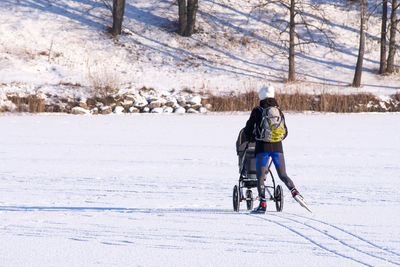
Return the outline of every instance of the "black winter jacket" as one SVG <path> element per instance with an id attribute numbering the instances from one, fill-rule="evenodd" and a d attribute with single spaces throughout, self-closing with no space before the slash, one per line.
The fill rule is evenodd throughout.
<path id="1" fill-rule="evenodd" d="M 259 128 L 261 123 L 262 117 L 262 111 L 256 106 L 252 111 L 249 119 L 248 120 L 244 129 L 244 134 L 248 140 L 252 139 L 253 141 L 255 138 L 255 127 Z M 274 142 L 272 143 L 260 141 L 256 141 L 255 153 L 270 152 L 279 152 L 283 153 L 282 142 Z M 260 106 L 264 108 L 273 106 L 278 107 L 277 101 L 273 98 L 268 98 L 260 101 Z"/>

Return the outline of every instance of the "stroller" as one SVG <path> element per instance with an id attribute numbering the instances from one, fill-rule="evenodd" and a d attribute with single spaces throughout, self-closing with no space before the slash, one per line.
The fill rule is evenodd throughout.
<path id="1" fill-rule="evenodd" d="M 250 140 L 245 140 L 246 138 L 243 133 L 244 129 L 242 129 L 239 134 L 236 144 L 236 149 L 238 157 L 239 172 L 240 174 L 238 184 L 233 187 L 233 208 L 235 212 L 239 212 L 241 201 L 246 201 L 247 210 L 253 210 L 253 203 L 256 198 L 253 195 L 252 188 L 257 188 L 256 164 L 255 149 L 255 142 L 251 142 Z M 283 208 L 283 191 L 281 185 L 276 185 L 273 175 L 270 169 L 272 162 L 270 157 L 267 164 L 266 179 L 267 181 L 268 173 L 271 177 L 272 185 L 265 184 L 266 193 L 270 196 L 267 196 L 267 200 L 275 201 L 276 211 L 281 212 Z M 243 188 L 247 189 L 244 195 L 243 193 Z"/>

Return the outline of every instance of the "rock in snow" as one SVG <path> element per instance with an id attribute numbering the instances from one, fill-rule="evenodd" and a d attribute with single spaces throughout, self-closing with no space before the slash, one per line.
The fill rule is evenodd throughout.
<path id="1" fill-rule="evenodd" d="M 109 106 L 104 106 L 100 107 L 100 113 L 103 114 L 108 114 L 112 113 L 112 108 Z"/>
<path id="2" fill-rule="evenodd" d="M 198 111 L 201 113 L 207 113 L 207 109 L 203 107 L 200 107 Z"/>
<path id="3" fill-rule="evenodd" d="M 189 108 L 187 111 L 187 113 L 198 113 L 200 112 L 196 110 L 193 108 Z"/>
<path id="4" fill-rule="evenodd" d="M 154 107 L 151 111 L 151 113 L 163 113 L 163 108 L 159 107 L 155 108 Z"/>
<path id="5" fill-rule="evenodd" d="M 141 111 L 137 108 L 135 107 L 130 107 L 129 110 L 130 113 L 137 113 Z"/>
<path id="6" fill-rule="evenodd" d="M 182 107 L 179 107 L 175 109 L 174 113 L 176 113 L 181 114 L 186 113 L 186 109 Z"/>
<path id="7" fill-rule="evenodd" d="M 197 96 L 194 96 L 188 99 L 187 102 L 189 104 L 194 106 L 198 106 L 201 105 L 201 100 L 202 100 L 200 96 L 196 95 Z"/>
<path id="8" fill-rule="evenodd" d="M 96 107 L 92 109 L 91 108 L 90 113 L 93 115 L 98 115 L 99 113 L 99 111 L 97 107 Z"/>
<path id="9" fill-rule="evenodd" d="M 115 107 L 113 112 L 116 114 L 120 114 L 124 113 L 124 107 L 120 106 L 117 106 Z"/>
<path id="10" fill-rule="evenodd" d="M 172 113 L 173 112 L 173 108 L 171 107 L 165 107 L 163 110 L 164 113 Z"/>
<path id="11" fill-rule="evenodd" d="M 134 104 L 134 108 L 135 107 L 140 109 L 143 108 L 148 105 L 148 103 L 146 99 L 142 98 L 141 98 L 137 100 L 136 100 Z"/>
<path id="12" fill-rule="evenodd" d="M 90 111 L 81 107 L 75 107 L 71 109 L 71 114 L 79 115 L 83 115 L 90 114 Z"/>
<path id="13" fill-rule="evenodd" d="M 158 100 L 153 101 L 149 104 L 149 108 L 151 109 L 158 108 L 162 107 L 165 103 L 165 100 L 158 99 Z"/>

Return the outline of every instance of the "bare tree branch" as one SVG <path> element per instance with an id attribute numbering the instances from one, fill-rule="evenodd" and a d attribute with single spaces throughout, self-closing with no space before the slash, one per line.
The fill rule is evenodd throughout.
<path id="1" fill-rule="evenodd" d="M 112 12 L 113 10 L 112 4 L 109 2 L 112 0 L 101 0 L 101 1 L 106 7 L 108 9 Z"/>
<path id="2" fill-rule="evenodd" d="M 330 23 L 326 16 L 324 11 L 320 4 L 316 3 L 307 3 L 301 0 L 274 0 L 270 1 L 266 0 L 259 0 L 259 4 L 254 7 L 251 12 L 255 12 L 257 10 L 265 10 L 266 14 L 273 8 L 272 17 L 279 16 L 279 18 L 269 20 L 271 25 L 277 29 L 277 37 L 282 47 L 287 48 L 286 52 L 288 56 L 289 62 L 288 81 L 294 81 L 295 77 L 294 71 L 295 47 L 301 52 L 309 51 L 309 46 L 321 44 L 326 46 L 331 49 L 335 48 L 335 43 L 333 39 L 334 35 L 326 26 Z M 275 11 L 277 6 L 279 11 Z M 313 12 L 309 13 L 311 9 Z"/>

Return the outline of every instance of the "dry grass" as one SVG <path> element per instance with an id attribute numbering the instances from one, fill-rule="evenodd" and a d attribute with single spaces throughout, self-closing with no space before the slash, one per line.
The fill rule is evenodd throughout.
<path id="1" fill-rule="evenodd" d="M 389 102 L 382 102 L 375 96 L 371 94 L 360 94 L 344 95 L 323 93 L 319 95 L 314 95 L 297 93 L 291 94 L 281 94 L 277 93 L 276 98 L 282 110 L 299 111 L 333 112 L 340 113 L 369 112 L 400 112 L 400 93 L 394 94 Z M 232 94 L 228 96 L 218 96 L 208 93 L 202 95 L 202 104 L 211 104 L 211 111 L 219 112 L 236 111 L 249 111 L 259 104 L 258 94 L 252 90 L 244 94 Z M 33 113 L 44 112 L 69 112 L 72 106 L 79 106 L 79 102 L 70 101 L 67 99 L 59 99 L 56 104 L 45 105 L 45 100 L 34 95 L 26 96 L 9 95 L 8 99 L 16 105 L 16 112 L 29 112 Z M 123 97 L 110 95 L 102 97 L 95 97 L 87 99 L 87 104 L 90 109 L 95 107 L 99 103 L 108 106 L 113 106 L 118 105 L 123 101 Z M 149 91 L 154 89 L 142 88 L 143 91 Z M 7 111 L 0 109 L 0 112 Z"/>
<path id="2" fill-rule="evenodd" d="M 118 74 L 109 69 L 104 66 L 95 65 L 88 67 L 88 78 L 93 88 L 94 94 L 96 97 L 100 97 L 104 98 L 115 94 L 119 91 L 120 81 Z"/>
<path id="3" fill-rule="evenodd" d="M 220 112 L 227 111 L 246 111 L 250 110 L 257 105 L 259 101 L 258 96 L 256 92 L 251 91 L 242 95 L 235 95 L 233 94 L 229 96 L 221 96 L 209 95 L 205 103 L 208 103 L 212 105 L 212 111 Z"/>
<path id="4" fill-rule="evenodd" d="M 25 112 L 36 113 L 45 112 L 45 100 L 37 97 L 38 96 L 33 95 L 31 96 L 24 97 L 16 96 L 8 96 L 8 99 L 15 104 L 17 108 L 16 111 L 19 112 Z"/>
<path id="5" fill-rule="evenodd" d="M 276 99 L 282 110 L 301 111 L 334 112 L 338 113 L 361 112 L 373 112 L 398 111 L 400 100 L 396 103 L 393 99 L 390 106 L 386 109 L 381 105 L 380 100 L 371 94 L 357 94 L 345 95 L 324 93 L 319 95 L 301 94 L 302 93 L 286 94 L 276 94 Z M 241 95 L 235 94 L 228 96 L 221 96 L 209 95 L 207 102 L 212 105 L 212 111 L 249 111 L 260 103 L 256 92 L 252 92 L 252 91 Z M 396 94 L 394 98 L 400 99 L 400 94 Z"/>
<path id="6" fill-rule="evenodd" d="M 63 86 L 76 87 L 81 87 L 83 86 L 79 83 L 75 83 L 67 82 L 60 81 L 58 84 L 59 86 Z"/>
<path id="7" fill-rule="evenodd" d="M 397 93 L 393 95 L 389 104 L 389 110 L 393 112 L 400 112 L 400 93 Z"/>
<path id="8" fill-rule="evenodd" d="M 43 56 L 49 56 L 50 55 L 48 51 L 40 51 L 38 54 L 38 55 Z"/>

